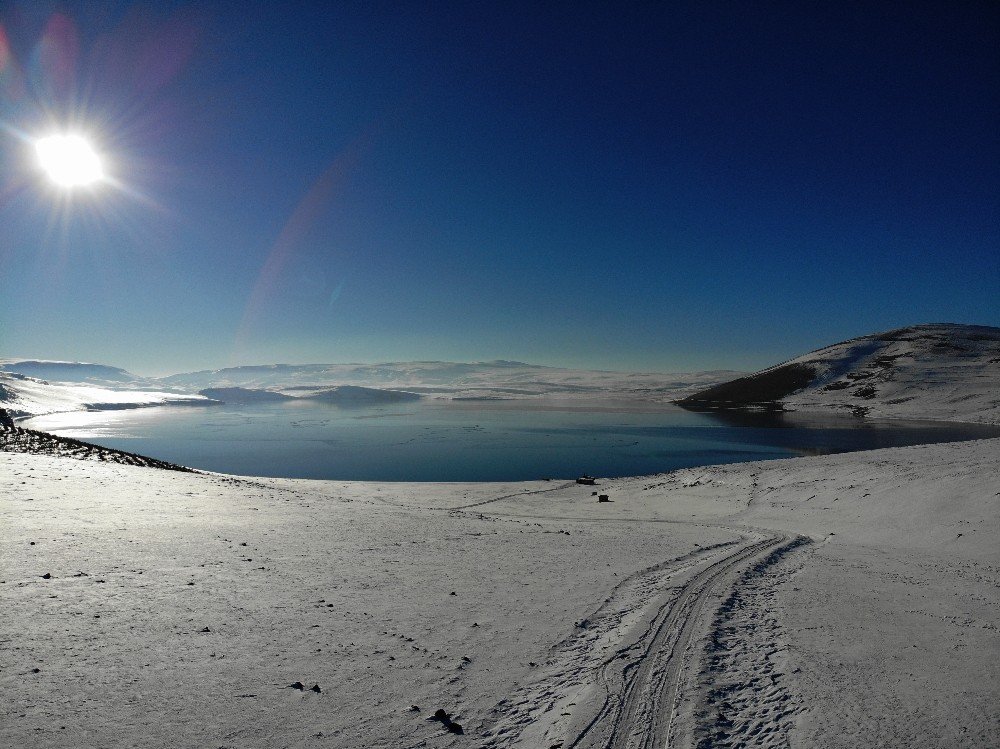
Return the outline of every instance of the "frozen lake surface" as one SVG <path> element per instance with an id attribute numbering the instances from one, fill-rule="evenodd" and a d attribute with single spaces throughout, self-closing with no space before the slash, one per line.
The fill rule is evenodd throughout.
<path id="1" fill-rule="evenodd" d="M 374 407 L 348 408 L 312 402 L 198 407 L 175 406 L 116 411 L 67 413 L 38 417 L 25 422 L 25 426 L 212 471 L 246 475 L 325 479 L 396 481 L 504 481 L 573 477 L 585 473 L 600 476 L 643 475 L 696 466 L 1000 436 L 999 427 L 929 422 L 882 421 L 827 416 L 695 413 L 668 405 L 600 404 L 586 405 L 531 401 L 466 402 L 428 401 Z"/>

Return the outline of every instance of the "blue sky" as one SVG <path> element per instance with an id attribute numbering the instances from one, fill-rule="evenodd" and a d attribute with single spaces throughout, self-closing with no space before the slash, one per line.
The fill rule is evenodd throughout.
<path id="1" fill-rule="evenodd" d="M 994 55 L 1000 41 L 1000 12 L 994 3 L 931 3 L 896 9 L 872 3 L 257 3 L 31 3 L 0 4 L 0 355 L 91 360 L 154 374 L 245 363 L 513 359 L 574 367 L 672 371 L 709 368 L 756 368 L 844 338 L 920 322 L 1000 323 L 1000 230 L 998 226 L 1000 79 Z M 60 195 L 32 162 L 32 138 L 69 124 L 91 136 L 108 162 L 114 185 Z"/>

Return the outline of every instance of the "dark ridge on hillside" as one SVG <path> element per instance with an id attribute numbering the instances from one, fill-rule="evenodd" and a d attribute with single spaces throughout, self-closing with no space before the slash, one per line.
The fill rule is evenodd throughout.
<path id="1" fill-rule="evenodd" d="M 681 407 L 744 407 L 758 405 L 772 405 L 791 394 L 808 386 L 816 377 L 816 368 L 803 364 L 788 364 L 761 373 L 741 378 L 715 386 L 677 401 Z"/>
<path id="2" fill-rule="evenodd" d="M 967 325 L 952 323 L 932 323 L 929 324 L 910 326 L 872 335 L 871 338 L 882 341 L 934 341 L 942 345 L 953 347 L 953 339 L 958 338 L 967 341 L 1000 341 L 1000 328 L 991 326 L 973 325 Z"/>
<path id="3" fill-rule="evenodd" d="M 5 452 L 49 455 L 72 458 L 185 472 L 197 472 L 190 468 L 144 456 L 100 446 L 43 432 L 17 427 L 0 427 L 0 452 Z"/>

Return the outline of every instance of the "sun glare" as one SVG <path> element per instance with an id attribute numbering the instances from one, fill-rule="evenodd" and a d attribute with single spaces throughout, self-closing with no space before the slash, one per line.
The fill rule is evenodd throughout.
<path id="1" fill-rule="evenodd" d="M 81 136 L 73 134 L 48 136 L 37 140 L 35 145 L 40 166 L 52 181 L 61 186 L 67 188 L 90 185 L 103 178 L 104 174 L 100 158 L 88 141 Z"/>

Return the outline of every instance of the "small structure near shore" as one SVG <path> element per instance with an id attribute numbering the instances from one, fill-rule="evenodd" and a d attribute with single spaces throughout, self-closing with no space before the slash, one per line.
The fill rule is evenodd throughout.
<path id="1" fill-rule="evenodd" d="M 588 485 L 596 485 L 596 479 L 585 474 L 575 480 L 577 484 Z"/>
<path id="2" fill-rule="evenodd" d="M 602 494 L 598 496 L 598 502 L 600 503 L 609 502 L 611 501 L 608 494 Z"/>

